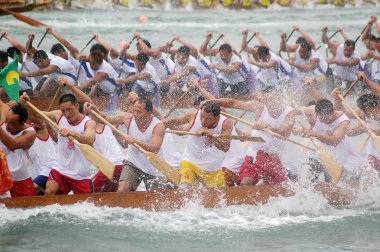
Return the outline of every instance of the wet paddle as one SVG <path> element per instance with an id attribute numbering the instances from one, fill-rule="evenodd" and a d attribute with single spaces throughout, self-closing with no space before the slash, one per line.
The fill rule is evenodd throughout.
<path id="1" fill-rule="evenodd" d="M 336 31 L 329 37 L 328 36 L 328 40 L 332 39 L 339 31 L 338 30 Z M 321 43 L 317 48 L 315 51 L 318 51 L 324 44 L 325 46 L 325 43 Z"/>
<path id="2" fill-rule="evenodd" d="M 39 48 L 39 46 L 40 46 L 42 42 L 45 38 L 48 32 L 47 28 L 44 34 L 37 45 L 37 48 Z"/>
<path id="3" fill-rule="evenodd" d="M 315 149 L 309 147 L 303 144 L 288 138 L 282 136 L 278 134 L 267 129 L 264 129 L 260 131 L 262 131 L 274 136 L 282 140 L 287 141 L 305 148 L 310 150 L 315 151 Z M 225 112 L 221 111 L 221 115 L 222 114 L 225 116 L 230 118 L 241 122 L 252 127 L 253 126 L 254 126 L 253 124 L 249 122 L 235 116 L 229 114 Z"/>
<path id="4" fill-rule="evenodd" d="M 86 44 L 80 51 L 79 54 L 81 54 L 91 43 L 96 37 L 95 34 Z M 75 84 L 78 84 L 78 80 L 82 67 L 82 63 L 84 62 L 80 60 L 80 65 L 77 72 L 76 77 Z"/>
<path id="5" fill-rule="evenodd" d="M 198 134 L 194 132 L 183 131 L 171 130 L 166 130 L 167 133 L 171 133 L 179 135 L 184 135 L 203 136 L 208 136 L 214 138 L 231 139 L 235 140 L 239 140 L 243 142 L 245 141 L 256 142 L 265 142 L 261 137 L 245 136 L 234 135 L 218 134 L 206 134 L 204 135 Z"/>
<path id="6" fill-rule="evenodd" d="M 156 154 L 145 150 L 138 145 L 136 144 L 131 144 L 140 151 L 148 158 L 149 162 L 166 176 L 166 178 L 178 186 L 180 180 L 180 176 L 179 172 L 164 160 Z M 119 130 L 113 125 L 94 111 L 92 110 L 91 109 L 91 114 L 95 116 L 98 120 L 107 125 L 115 132 L 121 136 L 126 137 L 126 135 Z"/>
<path id="7" fill-rule="evenodd" d="M 246 43 L 246 46 L 248 46 L 248 45 L 256 35 L 256 33 L 253 33 L 251 37 L 250 37 Z M 240 49 L 239 54 L 244 50 L 242 49 Z"/>
<path id="8" fill-rule="evenodd" d="M 60 84 L 56 91 L 48 107 L 48 111 L 51 111 L 51 109 L 58 96 L 60 93 L 62 87 Z"/>
<path id="9" fill-rule="evenodd" d="M 358 79 L 354 81 L 346 91 L 343 95 L 343 98 L 345 98 L 348 94 L 355 86 L 359 81 L 361 79 Z"/>
<path id="10" fill-rule="evenodd" d="M 26 23 L 31 26 L 38 27 L 43 26 L 47 27 L 47 25 L 41 22 L 31 18 L 15 12 L 9 10 L 4 8 L 1 8 L 3 11 L 8 13 L 12 15 L 17 19 L 25 23 Z"/>
<path id="11" fill-rule="evenodd" d="M 189 92 L 191 90 L 189 90 L 187 91 L 181 95 L 179 99 L 175 102 L 170 110 L 166 113 L 165 117 L 168 118 L 172 112 L 176 109 L 178 104 L 184 99 Z"/>
<path id="12" fill-rule="evenodd" d="M 214 43 L 209 47 L 209 49 L 213 49 L 215 46 L 224 35 L 225 34 L 221 33 Z"/>
<path id="13" fill-rule="evenodd" d="M 380 151 L 380 136 L 378 136 L 375 134 L 373 132 L 368 126 L 358 115 L 352 108 L 349 104 L 343 97 L 342 95 L 338 94 L 338 96 L 342 101 L 345 107 L 350 111 L 363 127 L 368 128 L 368 131 L 369 135 L 373 141 L 374 144 L 377 150 Z"/>
<path id="14" fill-rule="evenodd" d="M 97 168 L 108 178 L 111 180 L 113 179 L 113 175 L 115 167 L 113 163 L 92 147 L 86 144 L 83 144 L 78 141 L 74 138 L 70 136 L 68 138 L 76 145 L 78 146 L 82 153 L 89 162 L 90 162 Z M 32 104 L 26 100 L 26 104 L 53 126 L 59 130 L 60 128 L 58 125 L 42 112 Z"/>
<path id="15" fill-rule="evenodd" d="M 327 150 L 321 147 L 321 145 L 316 142 L 314 137 L 309 137 L 309 138 L 316 148 L 316 151 L 320 158 L 320 160 L 323 166 L 328 173 L 336 184 L 338 183 L 343 172 L 343 168 L 342 167 L 331 155 Z M 303 128 L 306 128 L 298 121 L 297 121 L 299 125 Z"/>
<path id="16" fill-rule="evenodd" d="M 249 111 L 245 110 L 244 109 L 243 113 L 238 117 L 241 118 Z M 237 121 L 233 124 L 235 125 L 240 121 Z"/>
<path id="17" fill-rule="evenodd" d="M 0 40 L 1 41 L 5 35 L 5 32 L 1 35 Z"/>
<path id="18" fill-rule="evenodd" d="M 356 43 L 362 35 L 366 29 L 368 25 L 369 25 L 371 24 L 367 24 L 363 29 L 361 32 L 357 37 L 354 42 L 355 42 L 355 45 Z"/>
<path id="19" fill-rule="evenodd" d="M 119 70 L 118 77 L 119 79 L 122 73 L 123 68 L 125 59 L 125 55 L 126 49 L 124 49 L 123 52 L 121 59 L 122 62 Z M 130 40 L 129 45 L 131 45 L 131 44 L 137 37 L 136 35 Z"/>

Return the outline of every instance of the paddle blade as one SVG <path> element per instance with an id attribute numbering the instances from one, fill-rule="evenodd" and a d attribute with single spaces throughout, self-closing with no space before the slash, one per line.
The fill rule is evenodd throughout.
<path id="1" fill-rule="evenodd" d="M 86 144 L 82 144 L 78 142 L 75 142 L 79 147 L 82 153 L 89 162 L 90 162 L 105 175 L 108 179 L 112 180 L 113 178 L 114 171 L 115 167 L 113 163 L 106 158 L 92 147 Z"/>
<path id="2" fill-rule="evenodd" d="M 154 153 L 150 152 L 145 152 L 146 155 L 151 164 L 165 175 L 168 180 L 169 180 L 178 186 L 180 181 L 180 173 L 164 160 Z"/>
<path id="3" fill-rule="evenodd" d="M 48 26 L 36 20 L 31 18 L 15 12 L 2 8 L 3 11 L 8 13 L 12 15 L 19 20 L 30 25 L 35 27 L 44 26 Z"/>
<path id="4" fill-rule="evenodd" d="M 343 169 L 337 161 L 324 149 L 317 145 L 315 145 L 317 149 L 317 153 L 319 154 L 321 162 L 328 173 L 336 184 L 338 183 L 343 172 Z"/>
<path id="5" fill-rule="evenodd" d="M 369 132 L 374 145 L 375 145 L 376 150 L 379 152 L 380 152 L 380 137 L 376 135 L 372 132 Z"/>

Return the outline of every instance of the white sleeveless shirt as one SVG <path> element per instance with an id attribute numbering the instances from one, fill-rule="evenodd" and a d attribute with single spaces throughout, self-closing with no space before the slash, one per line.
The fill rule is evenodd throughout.
<path id="1" fill-rule="evenodd" d="M 162 80 L 166 78 L 172 74 L 174 70 L 174 63 L 170 57 L 163 54 L 162 54 L 160 58 L 159 59 L 155 59 L 152 57 L 149 58 L 149 62 L 153 67 L 156 71 L 160 80 Z"/>
<path id="2" fill-rule="evenodd" d="M 54 55 L 50 53 L 47 53 L 48 57 L 50 61 L 50 65 L 54 65 L 58 67 L 60 71 L 52 73 L 49 76 L 53 79 L 58 82 L 58 78 L 62 76 L 66 78 L 71 84 L 75 84 L 76 76 L 77 73 L 75 67 L 68 61 L 60 57 Z"/>
<path id="3" fill-rule="evenodd" d="M 240 168 L 243 163 L 245 158 L 245 154 L 243 148 L 242 148 L 240 140 L 231 140 L 230 147 L 226 154 L 226 155 L 222 163 L 221 167 L 225 167 L 237 174 L 241 173 L 240 172 Z M 236 135 L 237 133 L 235 129 L 235 127 L 233 127 L 233 129 L 231 133 L 232 135 Z"/>
<path id="4" fill-rule="evenodd" d="M 90 163 L 85 157 L 82 153 L 78 146 L 76 146 L 68 137 L 64 137 L 59 134 L 58 137 L 58 171 L 63 174 L 77 180 L 88 179 L 90 178 Z M 59 127 L 68 129 L 77 133 L 82 134 L 85 132 L 85 126 L 87 122 L 91 120 L 88 116 L 84 116 L 79 123 L 75 125 L 71 125 L 63 115 L 58 122 Z"/>
<path id="5" fill-rule="evenodd" d="M 323 143 L 317 140 L 318 144 L 329 152 L 344 169 L 346 171 L 350 173 L 353 172 L 357 172 L 361 168 L 363 161 L 362 157 L 358 153 L 352 141 L 346 135 L 341 141 L 338 145 L 334 146 Z M 325 135 L 331 135 L 338 128 L 340 124 L 349 120 L 346 114 L 343 113 L 331 123 L 327 124 L 322 123 L 318 118 L 312 130 L 318 133 Z M 316 152 L 311 152 L 310 157 L 311 157 L 317 160 L 321 160 L 320 159 Z"/>
<path id="6" fill-rule="evenodd" d="M 223 80 L 226 84 L 233 85 L 239 85 L 237 84 L 246 80 L 247 75 L 242 71 L 243 63 L 242 66 L 238 71 L 230 73 L 219 72 L 218 77 L 219 78 Z M 232 64 L 236 62 L 242 63 L 242 62 L 239 58 L 239 57 L 234 54 L 232 56 L 229 62 L 224 62 L 221 58 L 219 53 L 218 53 L 215 58 L 216 62 L 224 68 L 224 67 L 228 67 Z"/>
<path id="7" fill-rule="evenodd" d="M 127 158 L 125 156 L 123 153 L 122 148 L 118 142 L 113 134 L 111 128 L 107 125 L 105 125 L 101 133 L 96 132 L 96 136 L 95 141 L 93 145 L 93 147 L 106 157 L 115 165 L 121 165 L 123 164 L 123 160 Z"/>
<path id="8" fill-rule="evenodd" d="M 160 80 L 156 71 L 154 67 L 153 67 L 148 61 L 146 65 L 141 71 L 137 71 L 138 74 L 149 73 L 151 77 L 147 79 L 143 80 L 136 80 L 137 84 L 147 92 L 154 93 L 157 89 L 158 91 L 158 85 L 160 81 Z"/>
<path id="9" fill-rule="evenodd" d="M 145 155 L 132 145 L 129 145 L 127 155 L 127 159 L 132 163 L 139 169 L 144 172 L 150 175 L 158 177 L 163 177 L 162 173 L 160 172 L 153 166 L 151 164 Z M 152 138 L 155 127 L 162 122 L 157 118 L 152 115 L 151 121 L 148 127 L 145 131 L 141 131 L 138 127 L 134 118 L 132 117 L 128 127 L 128 135 L 129 135 L 145 143 L 150 143 Z M 163 158 L 163 153 L 162 146 L 157 154 L 158 155 Z"/>
<path id="10" fill-rule="evenodd" d="M 99 82 L 99 87 L 103 92 L 107 94 L 111 94 L 115 91 L 116 87 L 116 80 L 118 76 L 117 72 L 114 69 L 107 61 L 103 60 L 102 64 L 101 64 L 97 70 L 92 69 L 94 76 L 98 73 L 105 73 L 109 76 L 107 78 Z"/>
<path id="11" fill-rule="evenodd" d="M 21 181 L 31 177 L 31 172 L 30 174 L 27 155 L 27 150 L 22 149 L 18 149 L 11 151 L 4 145 L 2 141 L 0 141 L 0 147 L 4 152 L 6 156 L 8 164 L 8 167 L 13 181 Z M 5 123 L 4 122 L 1 126 L 5 133 L 13 139 L 20 136 L 26 131 L 34 131 L 33 127 L 30 126 L 18 133 L 14 135 L 13 135 L 7 131 Z"/>
<path id="12" fill-rule="evenodd" d="M 188 75 L 184 76 L 180 79 L 181 85 L 180 85 L 181 87 L 189 83 L 191 79 L 199 79 L 201 76 L 199 72 L 198 74 L 198 63 L 196 59 L 192 56 L 190 54 L 188 61 L 184 64 L 183 65 L 179 64 L 177 60 L 176 59 L 174 71 L 173 75 L 179 72 L 186 67 L 194 67 L 195 69 L 196 70 Z"/>
<path id="13" fill-rule="evenodd" d="M 359 65 L 353 66 L 345 66 L 335 65 L 333 69 L 334 76 L 335 76 L 345 81 L 354 81 L 358 78 L 356 76 L 357 70 Z M 355 50 L 351 57 L 347 58 L 344 54 L 344 44 L 341 44 L 337 49 L 336 56 L 336 60 L 347 60 L 355 58 L 361 59 L 359 53 Z"/>
<path id="14" fill-rule="evenodd" d="M 52 168 L 57 169 L 58 167 L 58 157 L 56 151 L 56 147 L 51 138 L 49 134 L 45 140 L 37 136 L 31 148 L 27 152 L 33 173 L 37 176 L 39 175 L 48 176 Z"/>
<path id="15" fill-rule="evenodd" d="M 375 145 L 371 137 L 370 137 L 368 141 L 366 151 L 367 149 L 367 154 L 370 155 L 374 156 L 376 159 L 380 160 L 380 154 Z M 370 127 L 375 128 L 380 128 L 380 122 L 375 120 L 371 118 L 366 117 L 365 120 L 365 121 Z"/>
<path id="16" fill-rule="evenodd" d="M 207 172 L 211 172 L 220 170 L 224 159 L 227 153 L 220 150 L 213 145 L 207 137 L 188 136 L 187 144 L 184 151 L 183 159 L 188 161 L 192 163 L 201 169 Z M 196 114 L 192 125 L 189 131 L 194 132 L 199 129 L 203 127 L 201 123 L 200 116 L 201 110 L 198 110 Z M 221 134 L 223 124 L 226 119 L 227 118 L 220 114 L 218 122 L 215 128 L 209 129 L 212 134 Z"/>

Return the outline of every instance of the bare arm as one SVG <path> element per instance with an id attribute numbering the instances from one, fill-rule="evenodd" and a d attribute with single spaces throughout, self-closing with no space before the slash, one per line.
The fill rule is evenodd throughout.
<path id="1" fill-rule="evenodd" d="M 18 149 L 29 149 L 33 144 L 36 136 L 36 132 L 34 131 L 30 131 L 30 130 L 23 132 L 23 134 L 15 138 L 10 137 L 0 126 L 0 139 L 7 148 L 12 151 Z"/>
<path id="2" fill-rule="evenodd" d="M 212 35 L 211 33 L 208 33 L 205 38 L 205 39 L 201 45 L 199 49 L 199 52 L 205 56 L 216 56 L 219 51 L 217 48 L 208 49 L 207 47 L 210 42 Z"/>
<path id="3" fill-rule="evenodd" d="M 312 58 L 308 63 L 302 64 L 298 64 L 294 62 L 290 61 L 289 64 L 292 65 L 302 71 L 313 71 L 318 65 L 319 59 L 317 58 Z"/>
<path id="4" fill-rule="evenodd" d="M 248 101 L 243 101 L 227 98 L 221 98 L 216 100 L 219 104 L 220 106 L 228 108 L 232 108 L 244 110 L 253 112 L 257 118 L 259 117 L 264 107 L 262 103 L 258 101 L 254 100 Z"/>
<path id="5" fill-rule="evenodd" d="M 144 42 L 141 37 L 138 37 L 137 40 L 141 49 L 142 52 L 145 53 L 150 56 L 156 59 L 160 57 L 161 57 L 162 53 L 160 50 L 154 49 L 149 48 Z"/>
<path id="6" fill-rule="evenodd" d="M 211 63 L 210 66 L 211 67 L 220 71 L 221 72 L 228 73 L 232 73 L 236 72 L 241 68 L 242 64 L 241 62 L 233 62 L 230 66 L 224 67 L 220 66 L 220 65 L 215 63 Z"/>
<path id="7" fill-rule="evenodd" d="M 283 124 L 278 126 L 280 126 L 281 127 L 276 127 L 270 128 L 268 129 L 284 137 L 289 137 L 293 129 L 295 121 L 297 115 L 297 111 L 295 110 L 294 110 L 288 114 Z"/>
<path id="8" fill-rule="evenodd" d="M 77 59 L 79 56 L 79 50 L 75 47 L 68 41 L 61 36 L 55 32 L 53 30 L 51 27 L 47 27 L 46 30 L 52 35 L 66 48 L 67 48 L 72 56 Z"/>
<path id="9" fill-rule="evenodd" d="M 294 29 L 300 33 L 305 39 L 307 43 L 311 46 L 314 51 L 316 48 L 315 44 L 312 37 L 309 34 L 302 30 L 300 28 L 298 25 L 294 25 L 293 28 Z"/>
<path id="10" fill-rule="evenodd" d="M 2 32 L 3 35 L 4 33 L 4 38 L 6 38 L 12 46 L 16 47 L 18 49 L 23 53 L 26 53 L 26 49 L 25 46 L 24 46 L 13 38 L 6 32 Z"/>
<path id="11" fill-rule="evenodd" d="M 331 135 L 323 135 L 316 132 L 312 132 L 310 135 L 310 136 L 314 137 L 320 141 L 328 145 L 336 146 L 337 145 L 341 142 L 346 135 L 348 131 L 350 126 L 350 122 L 348 121 L 343 121 L 338 127 Z"/>
<path id="12" fill-rule="evenodd" d="M 178 72 L 161 81 L 162 84 L 168 83 L 172 83 L 173 82 L 181 79 L 186 76 L 190 75 L 190 74 L 195 72 L 196 70 L 196 68 L 192 66 L 189 66 L 185 67 Z"/>
<path id="13" fill-rule="evenodd" d="M 178 36 L 173 37 L 180 43 L 185 46 L 189 48 L 190 50 L 190 54 L 197 59 L 199 58 L 199 56 L 197 48 L 188 42 L 183 40 Z"/>
<path id="14" fill-rule="evenodd" d="M 49 65 L 48 67 L 44 68 L 31 72 L 24 72 L 20 73 L 20 77 L 34 77 L 43 75 L 47 75 L 52 73 L 60 71 L 60 69 L 55 65 Z"/>
<path id="15" fill-rule="evenodd" d="M 89 145 L 91 145 L 94 143 L 96 135 L 96 125 L 95 121 L 91 120 L 85 124 L 85 130 L 83 134 L 82 134 L 68 130 L 68 131 L 66 134 L 67 129 L 63 128 L 62 127 L 59 131 L 61 135 L 66 136 L 71 136 L 81 143 Z"/>

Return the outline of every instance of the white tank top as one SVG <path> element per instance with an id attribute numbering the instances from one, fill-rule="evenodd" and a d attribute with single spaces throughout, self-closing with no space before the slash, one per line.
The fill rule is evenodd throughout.
<path id="1" fill-rule="evenodd" d="M 65 175 L 77 180 L 88 179 L 90 178 L 90 163 L 85 157 L 82 153 L 78 146 L 76 146 L 68 137 L 63 137 L 58 133 L 58 171 Z M 83 116 L 82 120 L 76 125 L 71 125 L 63 115 L 58 122 L 59 127 L 68 129 L 77 133 L 82 134 L 85 132 L 85 126 L 87 122 L 91 120 L 88 116 Z"/>
<path id="2" fill-rule="evenodd" d="M 8 164 L 8 166 L 13 181 L 19 181 L 24 180 L 31 177 L 31 174 L 29 170 L 29 167 L 27 155 L 27 150 L 22 149 L 18 149 L 11 151 L 4 145 L 2 141 L 0 141 L 0 147 L 4 152 L 6 156 Z M 26 131 L 34 131 L 33 127 L 30 126 L 18 133 L 14 135 L 13 135 L 6 130 L 6 126 L 4 122 L 1 126 L 5 133 L 13 139 L 20 136 Z"/>
<path id="3" fill-rule="evenodd" d="M 127 159 L 132 163 L 139 169 L 144 172 L 153 176 L 159 177 L 163 177 L 162 173 L 157 170 L 154 166 L 152 166 L 147 157 L 132 145 L 129 145 L 127 155 Z M 146 143 L 150 143 L 152 138 L 155 127 L 162 122 L 157 118 L 152 115 L 151 118 L 151 123 L 145 131 L 141 131 L 138 127 L 135 121 L 134 117 L 132 117 L 128 127 L 128 135 L 129 135 L 137 139 Z M 157 154 L 158 155 L 163 158 L 162 150 L 162 146 Z"/>
<path id="4" fill-rule="evenodd" d="M 358 65 L 354 66 L 343 66 L 335 65 L 333 69 L 334 75 L 339 78 L 345 81 L 354 81 L 358 78 L 356 76 Z M 355 58 L 361 59 L 359 53 L 355 50 L 351 57 L 347 58 L 344 54 L 344 44 L 341 44 L 337 49 L 336 56 L 336 60 L 347 60 Z"/>
<path id="5" fill-rule="evenodd" d="M 29 160 L 31 165 L 32 171 L 35 176 L 41 175 L 48 176 L 52 168 L 57 169 L 58 167 L 58 157 L 56 151 L 56 147 L 49 135 L 45 140 L 37 136 L 31 148 L 27 152 Z"/>
<path id="6" fill-rule="evenodd" d="M 243 148 L 242 148 L 240 140 L 231 140 L 230 148 L 229 148 L 223 161 L 221 167 L 225 167 L 237 174 L 241 173 L 240 172 L 240 168 L 243 163 L 245 158 L 245 154 Z M 231 133 L 232 135 L 236 135 L 237 133 L 234 127 Z"/>
<path id="7" fill-rule="evenodd" d="M 372 65 L 373 65 L 372 71 L 373 73 L 373 80 L 380 80 L 380 60 L 375 60 Z M 380 52 L 376 50 L 374 52 L 375 55 L 380 56 Z M 372 61 L 372 59 L 369 60 Z"/>
<path id="8" fill-rule="evenodd" d="M 307 64 L 313 59 L 318 59 L 318 62 L 316 68 L 310 71 L 302 71 L 297 68 L 295 68 L 295 74 L 298 80 L 303 81 L 306 76 L 310 76 L 314 77 L 314 78 L 318 76 L 323 75 L 326 73 L 327 68 L 327 64 L 324 65 L 323 62 L 325 62 L 323 58 L 317 55 L 314 50 L 312 50 L 310 56 L 306 59 L 301 58 L 300 54 L 299 53 L 300 47 L 296 50 L 295 57 L 295 62 L 296 64 L 300 64 L 302 65 Z M 320 61 L 323 60 L 322 62 Z"/>
<path id="9" fill-rule="evenodd" d="M 160 80 L 162 80 L 166 78 L 172 74 L 174 70 L 174 63 L 171 59 L 170 56 L 167 56 L 165 55 L 163 53 L 159 59 L 155 59 L 152 57 L 149 58 L 149 62 L 153 67 L 156 71 Z"/>
<path id="10" fill-rule="evenodd" d="M 271 154 L 281 154 L 286 148 L 289 143 L 285 141 L 271 135 L 267 133 L 253 129 L 251 135 L 261 137 L 264 139 L 265 143 L 256 143 L 250 144 L 250 147 L 248 151 L 249 155 L 255 156 L 255 153 L 259 150 L 261 150 Z M 279 118 L 274 118 L 270 115 L 268 109 L 264 104 L 264 108 L 260 116 L 256 121 L 261 122 L 267 123 L 271 127 L 280 127 L 284 122 L 289 113 L 291 113 L 294 109 L 290 107 L 285 107 L 284 111 L 277 117 Z"/>
<path id="11" fill-rule="evenodd" d="M 362 164 L 363 160 L 357 151 L 354 145 L 347 135 L 341 140 L 341 141 L 338 145 L 334 146 L 325 144 L 317 140 L 318 144 L 329 152 L 344 169 L 345 170 L 351 172 L 360 169 Z M 331 135 L 338 128 L 340 124 L 344 122 L 349 121 L 349 118 L 343 112 L 336 120 L 329 124 L 325 124 L 321 122 L 318 117 L 316 122 L 312 129 L 316 132 L 323 135 Z M 319 156 L 315 152 L 311 152 L 310 156 L 316 160 L 320 160 Z"/>
<path id="12" fill-rule="evenodd" d="M 198 69 L 198 63 L 196 59 L 192 56 L 190 54 L 188 61 L 183 65 L 179 64 L 176 59 L 174 71 L 173 75 L 179 72 L 186 67 L 188 67 L 190 66 L 195 68 L 195 72 L 191 73 L 188 75 L 184 76 L 180 79 L 181 85 L 180 85 L 181 87 L 190 82 L 191 79 L 198 79 L 202 76 L 198 73 L 197 67 Z"/>
<path id="13" fill-rule="evenodd" d="M 275 61 L 277 62 L 277 66 L 276 67 L 266 68 L 259 68 L 257 75 L 257 78 L 266 86 L 275 86 L 278 84 L 278 80 L 277 76 L 278 68 L 277 70 L 279 63 L 278 58 L 273 56 L 271 52 L 269 61 Z M 259 58 L 259 62 L 263 63 L 264 61 L 260 59 Z"/>
<path id="14" fill-rule="evenodd" d="M 114 69 L 117 72 L 118 76 L 120 71 L 121 71 L 120 78 L 122 78 L 123 79 L 136 72 L 135 64 L 134 62 L 120 56 L 120 57 L 113 59 L 110 56 L 110 54 L 108 54 L 108 62 Z M 123 62 L 124 60 L 124 64 Z M 122 69 L 121 67 L 122 65 Z"/>
<path id="15" fill-rule="evenodd" d="M 226 152 L 221 151 L 213 145 L 207 137 L 188 136 L 187 144 L 184 151 L 183 159 L 189 161 L 201 169 L 207 172 L 211 172 L 220 170 L 223 161 L 226 156 Z M 189 131 L 194 132 L 199 129 L 203 127 L 201 123 L 200 116 L 201 111 L 199 109 L 196 114 L 192 125 Z M 220 114 L 218 122 L 215 128 L 209 129 L 212 134 L 221 134 L 223 124 L 226 119 L 227 118 Z"/>
<path id="16" fill-rule="evenodd" d="M 373 141 L 371 137 L 370 137 L 368 141 L 366 150 L 368 155 L 371 155 L 375 157 L 379 160 L 380 160 L 380 154 L 376 147 L 375 146 Z M 375 120 L 371 118 L 366 117 L 365 120 L 366 123 L 372 128 L 380 128 L 380 122 Z"/>
<path id="17" fill-rule="evenodd" d="M 71 54 L 68 54 L 68 60 L 75 68 L 76 73 L 75 74 L 76 78 L 78 76 L 78 80 L 77 83 L 80 84 L 92 77 L 93 74 L 89 75 L 86 71 L 86 69 L 82 66 L 85 65 L 86 65 L 87 69 L 89 69 L 89 63 L 87 62 L 81 62 L 78 60 L 72 57 Z M 79 76 L 78 74 L 78 70 L 79 72 Z"/>
<path id="18" fill-rule="evenodd" d="M 107 61 L 103 60 L 102 64 L 101 64 L 97 70 L 92 69 L 94 76 L 98 73 L 105 73 L 109 76 L 107 78 L 101 81 L 100 80 L 99 87 L 104 93 L 111 94 L 115 91 L 116 87 L 116 80 L 118 76 L 117 72 L 114 69 Z"/>
<path id="19" fill-rule="evenodd" d="M 51 74 L 49 76 L 53 79 L 58 82 L 58 78 L 62 76 L 66 78 L 71 84 L 75 84 L 76 76 L 77 73 L 75 67 L 68 61 L 60 57 L 54 55 L 50 53 L 47 53 L 51 65 L 56 65 L 59 69 L 59 71 Z"/>
<path id="20" fill-rule="evenodd" d="M 102 132 L 98 133 L 97 131 L 96 136 L 96 138 L 93 147 L 106 157 L 115 165 L 121 165 L 123 164 L 123 160 L 127 158 L 125 156 L 123 153 L 122 148 L 118 142 L 113 134 L 111 129 L 108 125 L 104 125 Z"/>
<path id="21" fill-rule="evenodd" d="M 145 67 L 145 68 L 140 71 L 137 71 L 137 73 L 141 74 L 145 73 L 149 73 L 151 77 L 151 78 L 143 80 L 138 80 L 136 81 L 140 87 L 144 89 L 147 92 L 153 93 L 158 89 L 158 85 L 160 81 L 160 80 L 156 71 L 154 67 L 148 62 L 147 63 Z"/>
<path id="22" fill-rule="evenodd" d="M 162 149 L 164 150 L 162 154 L 165 161 L 169 163 L 171 166 L 179 168 L 180 163 L 183 158 L 182 154 L 180 153 L 176 147 L 176 145 L 174 141 L 173 136 L 172 134 L 165 134 L 164 139 L 162 145 Z"/>
<path id="23" fill-rule="evenodd" d="M 231 73 L 227 73 L 219 72 L 218 77 L 219 78 L 223 80 L 226 84 L 232 85 L 236 85 L 246 80 L 246 73 L 242 72 L 242 66 L 238 71 Z M 236 62 L 238 62 L 242 63 L 240 59 L 234 53 L 232 56 L 229 62 L 225 63 L 221 58 L 219 53 L 215 56 L 215 61 L 224 68 L 224 67 L 228 67 L 232 64 Z"/>

